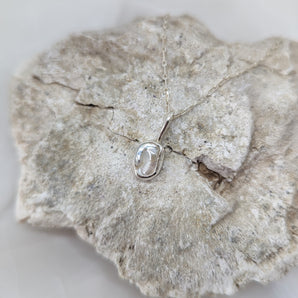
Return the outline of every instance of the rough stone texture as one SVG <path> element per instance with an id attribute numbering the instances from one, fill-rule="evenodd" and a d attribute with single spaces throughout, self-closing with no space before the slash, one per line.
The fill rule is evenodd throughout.
<path id="1" fill-rule="evenodd" d="M 298 164 L 298 114 L 297 95 L 298 43 L 275 37 L 253 44 L 227 44 L 213 37 L 203 25 L 189 16 L 169 18 L 169 86 L 172 91 L 169 106 L 176 114 L 192 106 L 188 112 L 173 122 L 163 141 L 167 149 L 164 166 L 159 176 L 149 182 L 137 181 L 132 169 L 132 161 L 139 142 L 156 139 L 166 117 L 167 104 L 160 91 L 163 87 L 160 50 L 161 18 L 140 19 L 126 26 L 102 32 L 86 32 L 73 35 L 39 56 L 17 74 L 13 80 L 11 110 L 13 129 L 20 155 L 22 166 L 17 205 L 17 216 L 19 220 L 46 227 L 73 227 L 82 238 L 96 247 L 97 251 L 115 263 L 121 276 L 135 284 L 148 296 L 195 297 L 208 293 L 231 294 L 251 280 L 265 283 L 279 277 L 298 262 L 298 203 L 297 186 Z"/>

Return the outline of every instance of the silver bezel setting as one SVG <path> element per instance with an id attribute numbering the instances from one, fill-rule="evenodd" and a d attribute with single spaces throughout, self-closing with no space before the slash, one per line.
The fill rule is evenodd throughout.
<path id="1" fill-rule="evenodd" d="M 150 180 L 159 174 L 160 171 L 162 167 L 164 158 L 164 150 L 163 146 L 159 143 L 155 141 L 148 141 L 140 144 L 136 152 L 133 164 L 136 177 L 142 180 Z M 139 164 L 141 159 L 141 155 L 142 153 L 148 145 L 153 145 L 158 148 L 158 152 L 156 164 L 153 173 L 149 175 L 140 175 L 139 170 Z"/>

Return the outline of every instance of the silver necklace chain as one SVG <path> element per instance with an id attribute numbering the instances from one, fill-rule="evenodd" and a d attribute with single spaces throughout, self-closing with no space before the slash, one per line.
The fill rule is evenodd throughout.
<path id="1" fill-rule="evenodd" d="M 167 65 L 168 67 L 167 58 L 167 39 L 168 19 L 168 15 L 166 15 L 163 17 L 163 21 L 162 28 L 163 29 L 161 37 L 162 51 L 162 63 L 163 73 L 162 77 L 164 84 L 164 88 L 162 93 L 165 98 L 167 107 L 167 113 L 169 113 L 169 96 L 168 79 L 168 70 Z"/>
<path id="2" fill-rule="evenodd" d="M 168 83 L 168 63 L 167 59 L 168 53 L 167 47 L 168 15 L 163 16 L 161 40 L 162 66 L 163 71 L 162 76 L 164 86 L 162 92 L 162 97 L 164 97 L 166 102 L 167 118 L 156 141 L 148 141 L 141 144 L 136 153 L 134 160 L 134 171 L 136 176 L 142 180 L 149 180 L 158 175 L 162 167 L 164 158 L 164 148 L 161 144 L 162 139 L 172 121 L 178 118 L 192 110 L 197 106 L 204 103 L 221 87 L 230 80 L 248 72 L 248 71 L 253 69 L 259 65 L 276 49 L 280 46 L 280 42 L 276 43 L 275 47 L 271 48 L 260 60 L 253 63 L 245 69 L 232 74 L 228 74 L 224 77 L 214 86 L 209 89 L 206 94 L 201 94 L 198 101 L 192 105 L 191 105 L 179 113 L 175 114 L 169 111 L 170 103 L 169 105 L 170 93 Z"/>
<path id="3" fill-rule="evenodd" d="M 168 24 L 169 14 L 163 16 L 162 31 L 161 37 L 162 51 L 162 62 L 163 74 L 162 76 L 164 84 L 163 92 L 162 93 L 165 98 L 167 107 L 166 109 L 169 116 L 166 121 L 167 122 L 171 121 L 180 117 L 195 108 L 195 107 L 204 103 L 220 88 L 226 83 L 232 79 L 238 77 L 243 74 L 253 69 L 259 65 L 270 56 L 271 53 L 280 47 L 282 41 L 277 41 L 274 47 L 268 50 L 267 52 L 260 60 L 253 63 L 247 68 L 245 70 L 241 70 L 233 74 L 228 74 L 222 78 L 220 82 L 219 82 L 214 86 L 209 89 L 205 94 L 201 94 L 198 101 L 195 104 L 191 105 L 182 111 L 176 114 L 173 112 L 170 113 L 169 109 L 170 105 L 170 91 L 168 85 L 168 63 L 167 59 L 168 53 L 167 44 L 168 38 L 167 34 L 168 30 Z"/>
<path id="4" fill-rule="evenodd" d="M 169 115 L 169 96 L 168 79 L 167 56 L 167 39 L 168 19 L 168 15 L 164 15 L 163 19 L 161 40 L 162 46 L 162 67 L 163 71 L 162 76 L 164 87 L 161 95 L 165 98 L 168 117 L 165 122 L 158 137 L 156 141 L 147 141 L 141 144 L 137 149 L 133 163 L 136 177 L 142 180 L 149 180 L 157 176 L 161 169 L 163 164 L 164 156 L 164 148 L 161 144 L 162 138 L 167 130 L 170 124 L 173 119 L 173 115 Z"/>

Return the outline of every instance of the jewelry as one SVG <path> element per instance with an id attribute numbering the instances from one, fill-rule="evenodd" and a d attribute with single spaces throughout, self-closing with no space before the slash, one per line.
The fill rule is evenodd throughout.
<path id="1" fill-rule="evenodd" d="M 228 73 L 214 86 L 209 89 L 206 93 L 199 96 L 200 101 L 193 104 L 186 108 L 181 112 L 177 114 L 169 113 L 169 93 L 168 84 L 167 65 L 166 54 L 167 50 L 166 45 L 167 38 L 166 34 L 167 32 L 168 16 L 166 15 L 163 19 L 163 33 L 161 37 L 162 41 L 162 62 L 164 86 L 163 94 L 165 95 L 168 116 L 164 124 L 157 140 L 144 142 L 138 148 L 133 162 L 135 175 L 142 180 L 149 180 L 158 175 L 162 167 L 164 158 L 164 148 L 161 144 L 162 139 L 172 121 L 182 116 L 208 100 L 218 89 L 231 80 L 242 75 L 260 65 L 275 50 L 280 47 L 280 42 L 277 42 L 275 46 L 269 50 L 264 55 L 260 60 L 253 63 L 247 68 L 242 69 L 235 73 Z"/>
<path id="2" fill-rule="evenodd" d="M 139 178 L 143 180 L 149 180 L 153 178 L 158 175 L 162 167 L 164 158 L 164 148 L 161 144 L 162 138 L 166 132 L 171 122 L 174 118 L 174 114 L 168 116 L 163 126 L 159 135 L 158 139 L 154 141 L 149 141 L 142 143 L 138 148 L 134 160 L 134 167 L 135 175 Z M 167 70 L 166 52 L 167 50 L 166 45 L 167 35 L 166 37 L 168 16 L 166 15 L 163 19 L 163 33 L 161 38 L 162 42 L 162 64 L 163 70 L 164 90 L 163 92 L 165 96 L 167 105 L 167 111 L 168 113 L 169 99 L 168 79 Z"/>

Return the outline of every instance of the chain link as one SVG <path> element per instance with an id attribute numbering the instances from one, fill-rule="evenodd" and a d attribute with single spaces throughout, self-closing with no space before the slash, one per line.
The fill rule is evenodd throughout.
<path id="1" fill-rule="evenodd" d="M 163 21 L 162 28 L 163 29 L 161 37 L 162 45 L 162 64 L 163 72 L 162 77 L 164 85 L 164 88 L 162 93 L 165 98 L 167 106 L 167 112 L 169 112 L 169 96 L 170 94 L 168 84 L 168 70 L 167 65 L 168 67 L 167 58 L 167 41 L 168 21 L 168 15 L 166 15 L 163 17 Z"/>
<path id="2" fill-rule="evenodd" d="M 269 49 L 261 59 L 253 63 L 248 67 L 234 74 L 233 75 L 229 74 L 222 78 L 222 80 L 214 86 L 209 89 L 206 94 L 201 95 L 198 102 L 188 107 L 179 113 L 177 114 L 173 114 L 172 116 L 172 120 L 180 117 L 187 113 L 199 105 L 203 104 L 204 103 L 209 100 L 210 97 L 219 89 L 228 82 L 235 78 L 236 78 L 256 68 L 262 64 L 272 53 L 280 47 L 282 43 L 281 41 L 277 41 L 273 47 Z"/>
<path id="3" fill-rule="evenodd" d="M 167 46 L 167 42 L 168 20 L 169 16 L 168 14 L 163 17 L 161 40 L 162 46 L 162 66 L 163 72 L 162 77 L 164 84 L 164 88 L 161 94 L 165 97 L 167 108 L 167 114 L 170 115 L 167 121 L 171 121 L 184 115 L 197 106 L 204 103 L 206 101 L 221 87 L 226 83 L 234 78 L 238 77 L 253 69 L 257 67 L 271 55 L 273 51 L 280 47 L 281 43 L 280 41 L 275 44 L 275 46 L 268 50 L 265 54 L 260 60 L 253 63 L 245 69 L 240 71 L 235 74 L 228 74 L 224 77 L 223 77 L 221 81 L 214 86 L 209 89 L 206 94 L 205 94 L 200 97 L 200 101 L 188 107 L 179 113 L 175 115 L 173 112 L 169 113 L 169 103 L 170 91 L 168 85 L 168 77 Z"/>

